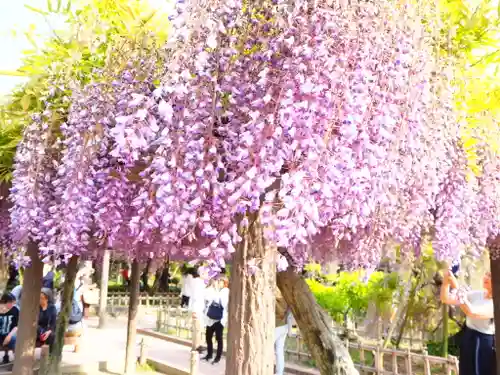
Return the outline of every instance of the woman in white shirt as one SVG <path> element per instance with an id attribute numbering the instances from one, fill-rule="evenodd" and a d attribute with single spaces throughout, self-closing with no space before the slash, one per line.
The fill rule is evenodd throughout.
<path id="1" fill-rule="evenodd" d="M 207 354 L 203 359 L 207 361 L 211 360 L 213 356 L 213 337 L 215 333 L 217 344 L 216 356 L 211 364 L 216 364 L 220 362 L 223 350 L 223 332 L 228 320 L 228 313 L 229 291 L 228 287 L 229 283 L 227 278 L 223 277 L 218 282 L 220 290 L 215 289 L 212 296 L 207 296 L 206 325 L 206 332 Z"/>
<path id="2" fill-rule="evenodd" d="M 495 333 L 491 278 L 491 273 L 486 273 L 483 279 L 483 290 L 468 292 L 463 299 L 456 295 L 450 294 L 450 287 L 453 289 L 458 289 L 458 283 L 452 272 L 447 270 L 445 274 L 441 290 L 441 301 L 446 304 L 459 306 L 466 315 L 466 326 L 463 334 L 460 352 L 459 373 L 462 375 L 490 375 L 494 373 L 495 363 L 494 337 Z"/>
<path id="3" fill-rule="evenodd" d="M 196 338 L 198 343 L 201 343 L 202 326 L 205 308 L 206 304 L 205 302 L 206 284 L 204 280 L 200 277 L 198 272 L 195 268 L 191 273 L 193 278 L 190 281 L 190 295 L 188 306 L 188 311 L 192 313 L 193 321 L 196 326 L 196 330 L 198 337 Z M 198 351 L 200 351 L 202 347 L 198 346 Z"/>
<path id="4" fill-rule="evenodd" d="M 190 298 L 192 293 L 191 290 L 191 286 L 193 278 L 193 270 L 185 268 L 184 267 L 183 272 L 181 278 L 181 307 L 188 307 Z"/>

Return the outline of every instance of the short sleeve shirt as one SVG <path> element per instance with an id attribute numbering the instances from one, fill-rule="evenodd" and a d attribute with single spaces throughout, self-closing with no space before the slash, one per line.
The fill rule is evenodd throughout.
<path id="1" fill-rule="evenodd" d="M 492 298 L 486 298 L 484 291 L 472 291 L 467 294 L 467 298 L 469 302 L 472 313 L 482 315 L 488 317 L 488 319 L 480 319 L 468 317 L 466 321 L 467 327 L 477 331 L 484 334 L 495 334 L 493 302 Z"/>

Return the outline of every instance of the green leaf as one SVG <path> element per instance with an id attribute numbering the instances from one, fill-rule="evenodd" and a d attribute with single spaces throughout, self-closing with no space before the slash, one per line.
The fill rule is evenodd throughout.
<path id="1" fill-rule="evenodd" d="M 46 16 L 50 14 L 40 9 L 30 6 L 26 4 L 24 6 L 28 9 L 32 11 L 40 14 Z"/>
<path id="2" fill-rule="evenodd" d="M 56 11 L 59 12 L 60 12 L 61 8 L 62 2 L 61 0 L 57 0 L 57 6 Z"/>
<path id="3" fill-rule="evenodd" d="M 47 0 L 47 7 L 49 12 L 53 12 L 52 4 L 51 0 Z"/>
<path id="4" fill-rule="evenodd" d="M 21 101 L 21 105 L 24 111 L 27 111 L 29 109 L 31 102 L 31 97 L 30 95 L 26 95 L 22 97 Z"/>
<path id="5" fill-rule="evenodd" d="M 68 0 L 65 10 L 66 13 L 69 13 L 71 9 L 71 0 Z"/>
<path id="6" fill-rule="evenodd" d="M 19 71 L 12 71 L 4 70 L 0 70 L 0 76 L 12 76 L 25 77 L 28 75 L 24 73 Z"/>

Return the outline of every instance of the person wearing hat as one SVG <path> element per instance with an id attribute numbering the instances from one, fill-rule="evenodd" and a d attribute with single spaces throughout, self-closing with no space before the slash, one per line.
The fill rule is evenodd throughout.
<path id="1" fill-rule="evenodd" d="M 42 288 L 40 296 L 40 309 L 38 321 L 37 340 L 40 344 L 45 345 L 52 345 L 54 338 L 56 326 L 57 310 L 53 302 L 52 293 L 50 289 L 46 288 Z"/>

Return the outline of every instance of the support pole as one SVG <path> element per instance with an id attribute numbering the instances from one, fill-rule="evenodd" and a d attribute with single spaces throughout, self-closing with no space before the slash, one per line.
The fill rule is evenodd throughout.
<path id="1" fill-rule="evenodd" d="M 110 264 L 110 250 L 105 250 L 102 261 L 101 279 L 100 288 L 99 313 L 99 329 L 103 329 L 106 327 L 107 319 L 107 304 L 108 288 L 108 284 Z"/>

